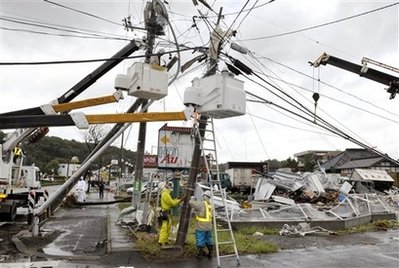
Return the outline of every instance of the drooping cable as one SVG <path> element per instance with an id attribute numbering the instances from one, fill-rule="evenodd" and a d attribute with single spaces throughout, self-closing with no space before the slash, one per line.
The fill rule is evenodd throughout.
<path id="1" fill-rule="evenodd" d="M 248 105 L 247 107 L 248 113 L 250 116 L 251 121 L 256 133 L 258 137 L 258 139 L 266 156 L 269 159 L 270 158 L 268 154 L 264 144 L 263 141 L 260 136 L 259 131 L 253 119 L 252 113 L 251 115 Z"/>
<path id="2" fill-rule="evenodd" d="M 391 122 L 399 125 L 399 121 L 393 119 L 376 113 L 358 106 L 354 105 L 336 98 L 320 93 L 320 96 L 324 98 L 329 99 L 333 101 L 350 107 L 372 115 Z M 265 76 L 271 79 L 283 82 L 288 85 L 295 87 L 308 92 L 313 93 L 314 91 L 299 85 L 285 81 L 283 79 L 269 75 L 265 74 L 262 74 Z"/>
<path id="3" fill-rule="evenodd" d="M 360 101 L 368 104 L 376 108 L 386 112 L 392 115 L 399 117 L 399 115 L 394 113 L 393 112 L 386 109 L 378 106 L 373 103 L 361 98 L 358 96 L 345 91 L 339 88 L 322 81 L 320 81 L 320 84 L 327 86 L 344 94 L 352 97 Z M 257 56 L 279 65 L 303 76 L 309 78 L 313 80 L 314 78 L 294 68 L 287 65 L 274 60 L 268 57 L 261 56 Z"/>
<path id="4" fill-rule="evenodd" d="M 87 31 L 83 30 L 78 30 L 71 28 L 72 29 L 67 29 L 56 26 L 49 25 L 46 25 L 42 23 L 31 22 L 24 20 L 17 19 L 8 17 L 2 16 L 0 19 L 1 20 L 25 25 L 30 26 L 45 28 L 53 30 L 63 31 L 78 34 L 85 34 L 90 36 L 99 37 L 104 37 L 104 34 L 91 33 Z"/>
<path id="5" fill-rule="evenodd" d="M 115 25 L 119 26 L 123 26 L 123 24 L 122 23 L 118 23 L 93 14 L 75 9 L 58 3 L 47 0 L 43 0 L 43 1 L 53 5 L 55 5 L 69 10 L 82 14 L 98 19 L 112 24 Z M 134 27 L 132 28 L 144 30 L 146 29 L 139 27 Z"/>
<path id="6" fill-rule="evenodd" d="M 260 37 L 251 38 L 245 39 L 242 40 L 244 41 L 252 41 L 266 39 L 284 36 L 305 31 L 323 27 L 338 23 L 366 15 L 379 11 L 392 7 L 399 4 L 399 2 L 398 2 L 378 8 L 364 12 L 350 16 L 336 20 L 304 28 L 288 32 L 277 34 Z"/>
<path id="7" fill-rule="evenodd" d="M 105 58 L 99 58 L 101 59 L 81 60 L 77 60 L 59 61 L 55 61 L 35 62 L 0 62 L 0 66 L 5 65 L 43 65 L 62 64 L 86 63 L 93 62 L 97 62 L 115 60 L 120 59 L 118 58 L 113 59 Z M 195 50 L 199 48 L 179 48 L 179 50 L 166 51 L 165 53 L 176 53 L 177 51 L 181 52 L 184 51 Z M 146 56 L 144 55 L 136 55 L 138 56 L 133 56 L 125 57 L 122 59 L 133 59 L 142 58 Z"/>
<path id="8" fill-rule="evenodd" d="M 276 105 L 276 106 L 297 116 L 301 118 L 327 130 L 339 136 L 349 140 L 358 145 L 362 147 L 372 151 L 378 155 L 382 157 L 391 161 L 397 161 L 395 160 L 394 160 L 388 156 L 377 150 L 373 147 L 366 144 L 357 140 L 352 137 L 326 121 L 319 116 L 317 115 L 313 115 L 317 118 L 317 122 L 316 120 L 314 121 L 296 113 L 288 109 L 274 103 L 270 101 L 266 101 L 265 99 L 261 98 L 262 101 L 264 101 L 268 104 Z M 242 72 L 239 71 L 241 75 L 245 77 L 249 80 L 255 83 L 264 88 L 266 88 L 265 86 L 251 79 L 246 75 L 245 76 L 244 72 L 247 74 L 253 74 L 252 69 L 250 73 L 247 66 Z M 248 92 L 246 93 L 252 95 L 256 97 L 260 98 L 260 97 Z M 237 66 L 240 66 L 245 64 L 241 63 Z M 324 124 L 319 124 L 322 123 Z"/>
<path id="9" fill-rule="evenodd" d="M 302 119 L 312 123 L 324 129 L 337 135 L 338 136 L 350 141 L 368 150 L 383 158 L 395 163 L 399 165 L 399 161 L 393 159 L 386 154 L 377 150 L 373 147 L 366 144 L 356 139 L 335 127 L 331 127 L 327 125 L 320 124 L 320 120 L 316 121 L 313 121 L 312 118 L 307 118 L 282 106 L 267 100 L 259 96 L 247 91 L 246 93 L 252 96 L 261 100 L 266 104 L 273 105 Z M 255 81 L 244 74 L 242 74 L 245 78 L 259 85 L 260 86 L 265 87 L 265 86 Z"/>
<path id="10" fill-rule="evenodd" d="M 54 36 L 69 37 L 87 39 L 97 39 L 106 40 L 125 41 L 130 41 L 129 39 L 112 37 L 100 36 L 86 35 L 75 35 L 69 34 L 53 33 L 38 31 L 31 30 L 25 29 L 12 28 L 6 27 L 1 27 L 0 25 L 0 29 L 6 30 L 8 31 L 23 32 L 36 34 Z"/>

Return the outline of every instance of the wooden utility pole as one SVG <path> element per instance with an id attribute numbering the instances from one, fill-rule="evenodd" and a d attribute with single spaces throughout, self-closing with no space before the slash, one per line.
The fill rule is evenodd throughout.
<path id="1" fill-rule="evenodd" d="M 140 203 L 141 199 L 141 188 L 143 177 L 143 165 L 145 148 L 146 130 L 146 123 L 142 121 L 139 125 L 139 130 L 137 146 L 137 154 L 136 159 L 134 180 L 132 200 L 132 206 L 137 208 Z M 147 2 L 146 9 L 145 7 L 144 13 L 149 15 L 148 21 L 145 22 L 147 31 L 147 38 L 146 42 L 147 48 L 145 55 L 145 62 L 148 63 L 150 62 L 150 58 L 152 54 L 155 41 L 156 23 L 156 13 L 154 9 L 154 2 Z M 147 104 L 149 100 L 143 100 L 142 107 L 144 108 Z M 146 109 L 143 113 L 147 112 Z"/>
<path id="2" fill-rule="evenodd" d="M 189 201 L 190 197 L 194 194 L 196 178 L 198 173 L 199 168 L 199 164 L 202 152 L 201 147 L 199 136 L 195 136 L 195 143 L 192 157 L 190 170 L 187 184 L 187 188 L 184 195 L 185 197 L 182 207 L 179 227 L 176 240 L 176 244 L 182 246 L 186 240 L 190 217 L 191 213 L 191 209 L 189 205 Z M 215 57 L 210 57 L 209 61 L 208 70 L 205 76 L 209 76 L 215 74 L 217 69 L 218 59 L 218 55 Z M 201 137 L 203 139 L 205 132 L 208 117 L 201 115 L 199 119 L 199 123 L 198 126 Z M 220 8 L 218 19 L 216 27 L 218 27 L 220 20 L 222 12 L 222 8 Z M 215 45 L 211 40 L 210 44 L 210 50 L 216 48 L 211 46 Z M 219 52 L 220 47 L 219 44 L 215 51 Z M 222 40 L 218 43 L 221 44 Z"/>

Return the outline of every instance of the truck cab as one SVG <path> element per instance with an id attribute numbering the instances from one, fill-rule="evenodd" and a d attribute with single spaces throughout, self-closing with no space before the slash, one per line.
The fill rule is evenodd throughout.
<path id="1" fill-rule="evenodd" d="M 41 172 L 39 168 L 33 165 L 31 166 L 22 166 L 21 169 L 21 178 L 25 184 L 23 185 L 29 189 L 40 189 L 41 187 Z"/>
<path id="2" fill-rule="evenodd" d="M 221 186 L 222 188 L 226 188 L 227 191 L 231 191 L 232 189 L 232 185 L 229 174 L 223 172 L 219 172 L 219 178 L 221 182 Z M 197 176 L 196 182 L 199 183 L 203 183 L 207 184 L 208 182 L 207 177 L 207 173 L 203 172 L 201 174 L 200 172 Z M 216 174 L 212 174 L 212 180 L 217 180 Z"/>
<path id="3" fill-rule="evenodd" d="M 232 189 L 232 183 L 230 179 L 230 175 L 226 173 L 222 172 L 219 173 L 219 178 L 221 182 L 221 186 L 222 188 L 226 188 L 226 190 L 231 191 Z M 213 177 L 213 179 L 217 179 L 216 176 L 216 174 L 214 174 Z"/>

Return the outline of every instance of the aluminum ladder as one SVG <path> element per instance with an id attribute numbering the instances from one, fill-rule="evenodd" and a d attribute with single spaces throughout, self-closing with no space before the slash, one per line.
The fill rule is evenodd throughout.
<path id="1" fill-rule="evenodd" d="M 206 169 L 206 175 L 209 185 L 211 193 L 211 198 L 213 226 L 215 241 L 215 245 L 218 268 L 221 268 L 221 258 L 235 257 L 237 261 L 237 265 L 240 265 L 240 262 L 237 248 L 231 224 L 226 201 L 226 189 L 221 187 L 219 167 L 217 159 L 216 142 L 213 119 L 209 118 L 206 122 L 202 121 L 205 125 L 205 129 L 196 128 L 196 134 L 200 142 L 201 151 Z M 234 249 L 234 254 L 229 254 L 221 255 L 220 250 L 220 245 L 232 245 Z M 221 198 L 223 205 L 223 211 L 217 213 L 215 209 L 214 202 L 215 197 Z M 217 220 L 227 223 L 227 227 L 219 225 Z M 205 133 L 203 138 L 200 134 L 202 130 Z M 227 233 L 229 235 L 220 235 L 223 233 Z M 209 125 L 209 129 L 206 128 L 206 125 Z M 201 121 L 199 118 L 199 124 Z"/>

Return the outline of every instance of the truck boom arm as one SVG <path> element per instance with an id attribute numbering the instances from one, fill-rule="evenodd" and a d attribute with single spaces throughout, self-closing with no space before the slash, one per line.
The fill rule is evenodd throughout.
<path id="1" fill-rule="evenodd" d="M 0 121 L 1 129 L 6 129 L 34 127 L 55 126 L 73 126 L 75 125 L 79 128 L 88 128 L 90 124 L 122 123 L 135 122 L 173 121 L 189 120 L 194 108 L 190 107 L 183 111 L 177 112 L 163 112 L 141 113 L 108 114 L 90 115 L 86 115 L 82 113 L 78 113 L 55 115 L 39 115 L 17 116 L 5 116 L 7 117 L 0 116 Z"/>
<path id="2" fill-rule="evenodd" d="M 393 99 L 399 91 L 399 77 L 388 74 L 382 72 L 368 67 L 364 65 L 359 65 L 324 53 L 314 62 L 311 65 L 315 67 L 319 67 L 321 65 L 325 65 L 330 64 L 337 67 L 360 75 L 361 76 L 388 86 L 387 92 L 391 94 L 390 99 Z"/>
<path id="3" fill-rule="evenodd" d="M 58 104 L 68 103 L 89 87 L 110 70 L 122 61 L 128 56 L 140 49 L 141 45 L 142 45 L 141 41 L 133 40 L 114 55 L 109 60 L 105 62 L 84 78 L 57 99 Z M 29 128 L 15 135 L 4 143 L 1 149 L 4 152 L 10 150 L 27 137 L 35 131 L 35 128 Z M 46 113 L 43 111 L 42 107 L 35 107 L 31 108 L 0 114 L 1 117 L 11 116 L 26 115 L 42 115 Z"/>

